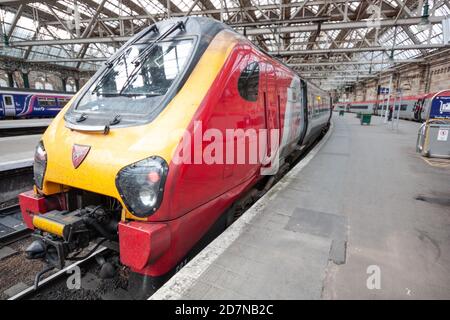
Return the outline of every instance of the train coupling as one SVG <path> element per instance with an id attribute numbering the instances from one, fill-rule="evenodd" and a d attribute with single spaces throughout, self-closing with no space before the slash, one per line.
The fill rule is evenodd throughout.
<path id="1" fill-rule="evenodd" d="M 80 260 L 79 254 L 92 242 L 97 240 L 97 247 L 106 240 L 117 241 L 117 221 L 114 221 L 102 206 L 88 206 L 88 207 L 71 211 L 64 211 L 56 210 L 50 211 L 42 215 L 33 215 L 32 222 L 36 230 L 33 235 L 34 241 L 26 250 L 27 259 L 42 259 L 49 265 L 59 269 L 64 268 L 66 260 Z"/>

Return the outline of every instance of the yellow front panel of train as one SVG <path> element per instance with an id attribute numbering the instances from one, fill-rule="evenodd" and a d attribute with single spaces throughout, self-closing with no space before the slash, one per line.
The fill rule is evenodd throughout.
<path id="1" fill-rule="evenodd" d="M 65 127 L 64 115 L 70 103 L 65 108 L 55 119 L 44 134 L 43 139 L 48 158 L 43 190 L 44 194 L 50 194 L 60 192 L 63 185 L 69 186 L 117 198 L 122 201 L 116 188 L 115 177 L 120 169 L 130 164 L 156 154 L 170 163 L 183 132 L 187 128 L 199 106 L 217 76 L 238 39 L 234 34 L 228 31 L 222 31 L 213 39 L 182 88 L 156 119 L 148 124 L 124 128 L 112 129 L 108 134 L 73 131 Z M 74 168 L 72 161 L 72 149 L 74 144 L 86 145 L 91 147 L 87 156 L 78 168 Z"/>

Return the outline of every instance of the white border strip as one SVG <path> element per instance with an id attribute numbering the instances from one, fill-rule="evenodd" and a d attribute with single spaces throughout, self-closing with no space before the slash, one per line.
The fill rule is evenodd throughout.
<path id="1" fill-rule="evenodd" d="M 218 237 L 205 248 L 193 259 L 151 296 L 148 300 L 176 300 L 181 299 L 186 291 L 195 284 L 197 280 L 208 268 L 243 232 L 252 219 L 264 210 L 269 201 L 276 197 L 278 193 L 287 187 L 290 183 L 308 164 L 317 154 L 322 147 L 328 140 L 333 130 L 333 123 L 331 123 L 330 129 L 320 142 L 292 169 L 279 181 L 235 222 Z"/>
<path id="2" fill-rule="evenodd" d="M 22 168 L 29 167 L 33 166 L 34 159 L 32 158 L 28 158 L 30 159 L 25 159 L 12 161 L 1 163 L 0 164 L 0 171 L 5 171 Z"/>

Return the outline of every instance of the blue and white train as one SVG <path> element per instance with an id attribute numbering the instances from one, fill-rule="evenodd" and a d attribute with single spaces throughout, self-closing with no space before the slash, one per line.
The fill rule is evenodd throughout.
<path id="1" fill-rule="evenodd" d="M 44 90 L 27 89 L 17 88 L 10 88 L 0 87 L 0 119 L 29 118 L 35 118 L 54 117 L 66 104 L 72 98 L 73 94 L 69 93 Z"/>

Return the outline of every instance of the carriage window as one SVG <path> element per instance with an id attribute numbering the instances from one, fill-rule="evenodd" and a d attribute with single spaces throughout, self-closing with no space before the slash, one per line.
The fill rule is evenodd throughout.
<path id="1" fill-rule="evenodd" d="M 258 92 L 259 84 L 259 65 L 257 62 L 253 62 L 249 64 L 242 72 L 239 78 L 238 83 L 238 89 L 240 94 L 243 99 L 250 101 L 257 101 Z"/>
<path id="2" fill-rule="evenodd" d="M 39 106 L 44 107 L 51 107 L 56 106 L 56 99 L 54 98 L 38 98 Z"/>
<path id="3" fill-rule="evenodd" d="M 59 102 L 59 106 L 63 107 L 67 104 L 70 99 L 68 98 L 59 98 L 58 101 Z"/>
<path id="4" fill-rule="evenodd" d="M 299 98 L 299 95 L 298 88 L 294 87 L 289 87 L 288 90 L 288 101 L 295 102 L 297 102 Z"/>
<path id="5" fill-rule="evenodd" d="M 9 105 L 8 106 L 13 104 L 12 101 L 12 97 L 10 96 L 4 96 L 4 101 L 5 105 Z"/>

